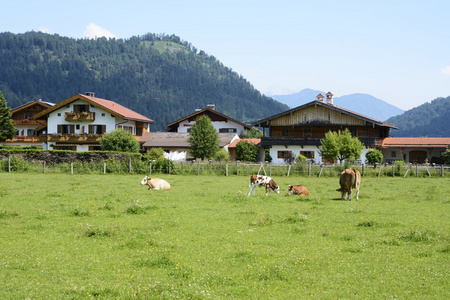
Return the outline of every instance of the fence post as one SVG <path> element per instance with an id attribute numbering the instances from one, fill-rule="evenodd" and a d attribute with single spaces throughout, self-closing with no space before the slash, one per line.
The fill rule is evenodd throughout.
<path id="1" fill-rule="evenodd" d="M 444 177 L 444 165 L 441 165 L 441 176 Z"/>
<path id="2" fill-rule="evenodd" d="M 378 176 L 376 177 L 380 177 L 382 166 L 381 164 L 380 166 L 380 170 L 379 168 Z"/>
<path id="3" fill-rule="evenodd" d="M 403 177 L 405 178 L 408 173 L 410 169 L 410 166 L 406 171 Z"/>
<path id="4" fill-rule="evenodd" d="M 228 163 L 226 163 L 226 176 L 228 176 Z"/>
<path id="5" fill-rule="evenodd" d="M 319 177 L 318 175 L 319 179 L 321 176 L 321 174 L 323 170 L 323 165 L 321 165 L 320 168 Z"/>
<path id="6" fill-rule="evenodd" d="M 416 177 L 418 177 L 418 165 L 416 163 Z"/>
<path id="7" fill-rule="evenodd" d="M 132 171 L 131 170 L 131 158 L 129 158 L 129 165 L 128 163 L 129 170 L 130 175 Z"/>
<path id="8" fill-rule="evenodd" d="M 392 165 L 392 177 L 395 177 L 395 165 Z"/>
<path id="9" fill-rule="evenodd" d="M 152 172 L 152 161 L 149 161 L 149 174 L 153 173 Z"/>
<path id="10" fill-rule="evenodd" d="M 290 164 L 288 167 L 287 177 L 289 177 L 291 166 Z"/>
<path id="11" fill-rule="evenodd" d="M 73 176 L 73 162 L 71 162 L 71 173 Z"/>
<path id="12" fill-rule="evenodd" d="M 106 174 L 106 162 L 104 162 L 104 164 L 103 173 Z"/>
<path id="13" fill-rule="evenodd" d="M 169 158 L 168 163 L 168 173 L 170 176 L 171 172 L 171 161 Z"/>
<path id="14" fill-rule="evenodd" d="M 311 173 L 311 161 L 308 161 L 308 177 L 310 177 Z"/>
<path id="15" fill-rule="evenodd" d="M 200 167 L 199 160 L 197 162 L 197 171 L 198 175 L 197 173 L 198 176 L 200 172 Z"/>
<path id="16" fill-rule="evenodd" d="M 429 176 L 430 178 L 431 176 L 431 174 L 427 166 L 426 168 L 427 172 Z"/>
<path id="17" fill-rule="evenodd" d="M 365 165 L 366 164 L 362 163 L 362 177 L 364 177 L 365 169 Z"/>
<path id="18" fill-rule="evenodd" d="M 11 160 L 9 155 L 8 157 L 8 173 L 12 172 L 11 171 Z"/>
<path id="19" fill-rule="evenodd" d="M 273 164 L 269 163 L 269 176 L 272 176 L 272 171 L 271 173 L 272 169 L 272 165 Z"/>
<path id="20" fill-rule="evenodd" d="M 236 161 L 236 175 L 239 175 L 239 161 Z"/>
<path id="21" fill-rule="evenodd" d="M 43 163 L 43 173 L 45 173 L 46 162 L 44 160 Z"/>

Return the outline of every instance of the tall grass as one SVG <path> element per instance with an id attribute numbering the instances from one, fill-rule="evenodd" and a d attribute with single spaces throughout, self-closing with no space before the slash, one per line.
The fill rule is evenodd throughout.
<path id="1" fill-rule="evenodd" d="M 283 192 L 266 196 L 261 188 L 256 190 L 256 196 L 247 197 L 248 181 L 244 176 L 161 175 L 173 185 L 170 191 L 149 191 L 139 184 L 142 177 L 137 174 L 128 176 L 85 174 L 80 175 L 58 174 L 0 173 L 0 214 L 1 242 L 0 261 L 1 299 L 79 299 L 83 298 L 110 299 L 297 299 L 308 298 L 331 299 L 343 298 L 378 299 L 449 299 L 450 199 L 450 187 L 446 178 L 363 177 L 359 201 L 340 201 L 337 177 L 273 176 Z M 303 184 L 311 191 L 308 197 L 286 196 L 288 184 Z"/>

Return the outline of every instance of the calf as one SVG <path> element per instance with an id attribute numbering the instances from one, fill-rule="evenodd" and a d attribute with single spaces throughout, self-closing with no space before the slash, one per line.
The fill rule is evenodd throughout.
<path id="1" fill-rule="evenodd" d="M 148 185 L 148 190 L 152 189 L 159 190 L 167 190 L 171 188 L 170 184 L 166 181 L 162 179 L 158 178 L 151 178 L 146 176 L 142 179 L 141 184 L 142 185 Z"/>
<path id="2" fill-rule="evenodd" d="M 359 171 L 355 169 L 346 169 L 341 173 L 340 180 L 340 186 L 342 187 L 336 190 L 341 192 L 341 199 L 345 201 L 345 194 L 348 193 L 348 201 L 350 201 L 351 200 L 352 188 L 356 188 L 356 200 L 358 200 L 359 190 L 361 179 L 361 175 Z"/>
<path id="3" fill-rule="evenodd" d="M 250 180 L 248 197 L 251 193 L 252 191 L 254 196 L 255 194 L 255 187 L 257 186 L 261 187 L 264 186 L 266 191 L 266 197 L 270 191 L 270 189 L 274 191 L 278 194 L 280 193 L 280 189 L 276 184 L 272 178 L 268 176 L 256 175 L 251 175 Z"/>
<path id="4" fill-rule="evenodd" d="M 305 186 L 301 185 L 289 185 L 288 192 L 289 195 L 296 194 L 294 195 L 305 196 L 309 195 L 309 191 L 308 190 Z"/>

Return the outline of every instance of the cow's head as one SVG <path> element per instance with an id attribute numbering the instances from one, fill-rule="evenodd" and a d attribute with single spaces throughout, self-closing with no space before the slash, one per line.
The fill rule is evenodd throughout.
<path id="1" fill-rule="evenodd" d="M 141 183 L 141 185 L 146 185 L 149 179 L 146 175 L 142 180 Z"/>
<path id="2" fill-rule="evenodd" d="M 273 179 L 271 179 L 268 184 L 270 188 L 278 194 L 280 193 L 280 189 L 278 185 L 275 183 Z"/>

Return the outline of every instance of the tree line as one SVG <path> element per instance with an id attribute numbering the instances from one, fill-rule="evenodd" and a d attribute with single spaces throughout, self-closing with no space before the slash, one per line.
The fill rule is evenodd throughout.
<path id="1" fill-rule="evenodd" d="M 165 125 L 209 104 L 215 104 L 218 111 L 243 122 L 250 122 L 287 109 L 287 106 L 261 94 L 243 77 L 224 65 L 217 59 L 196 48 L 189 43 L 174 35 L 154 34 L 150 33 L 125 39 L 76 39 L 36 32 L 17 34 L 0 32 L 0 64 L 2 68 L 0 75 L 0 87 L 11 108 L 39 99 L 46 101 L 57 103 L 78 93 L 95 92 L 97 97 L 115 101 L 154 120 L 153 131 L 164 130 Z"/>

